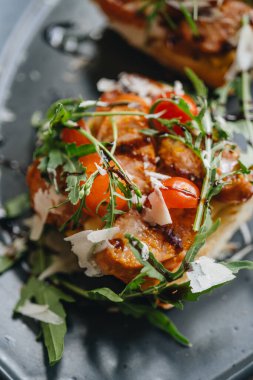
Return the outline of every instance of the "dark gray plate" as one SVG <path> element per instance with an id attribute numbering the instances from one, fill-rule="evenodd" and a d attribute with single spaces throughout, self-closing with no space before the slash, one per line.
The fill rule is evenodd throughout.
<path id="1" fill-rule="evenodd" d="M 252 295 L 253 273 L 244 272 L 231 284 L 202 299 L 197 303 L 187 305 L 184 311 L 172 310 L 169 315 L 194 345 L 191 349 L 183 348 L 175 343 L 167 336 L 151 327 L 144 321 L 138 321 L 116 314 L 105 313 L 99 307 L 88 304 L 72 305 L 68 308 L 69 320 L 69 329 L 66 340 L 64 357 L 60 364 L 48 369 L 46 356 L 41 343 L 35 341 L 36 325 L 24 323 L 21 319 L 12 320 L 12 310 L 17 300 L 22 281 L 25 277 L 25 270 L 18 267 L 0 277 L 0 379 L 41 380 L 49 379 L 108 380 L 147 380 L 248 379 L 253 373 L 253 306 Z M 67 55 L 53 49 L 44 42 L 43 32 L 45 27 L 54 22 L 74 21 L 83 33 L 98 31 L 104 25 L 104 21 L 95 8 L 85 0 L 62 1 L 53 9 L 52 2 L 35 0 L 32 4 L 19 24 L 2 59 L 3 69 L 0 85 L 0 109 L 6 97 L 6 107 L 15 114 L 15 120 L 3 126 L 4 143 L 1 151 L 7 158 L 20 161 L 25 166 L 31 160 L 34 138 L 34 134 L 30 126 L 30 116 L 36 110 L 45 110 L 50 103 L 60 97 L 82 95 L 87 98 L 93 98 L 97 95 L 96 82 L 101 76 L 115 78 L 120 71 L 131 71 L 143 73 L 159 79 L 169 79 L 165 70 L 149 59 L 128 46 L 118 36 L 106 30 L 101 39 L 90 44 L 82 44 L 80 49 L 93 58 L 83 66 L 79 56 Z M 25 181 L 21 174 L 4 169 L 2 186 L 3 200 L 25 190 Z M 239 232 L 234 239 L 242 244 L 242 237 Z"/>

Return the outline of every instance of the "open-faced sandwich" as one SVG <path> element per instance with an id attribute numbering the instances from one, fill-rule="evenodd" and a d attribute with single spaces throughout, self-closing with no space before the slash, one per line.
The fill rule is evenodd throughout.
<path id="1" fill-rule="evenodd" d="M 253 29 L 248 27 L 241 33 L 245 18 L 252 22 L 253 16 L 252 3 L 239 0 L 205 0 L 199 1 L 189 0 L 185 1 L 163 0 L 95 0 L 109 18 L 111 27 L 121 34 L 131 44 L 152 56 L 159 62 L 172 69 L 183 72 L 184 67 L 189 67 L 209 85 L 213 87 L 218 87 L 224 84 L 226 78 L 231 76 L 231 68 L 235 64 L 238 47 L 240 59 L 247 65 L 248 55 L 251 54 L 251 68 L 253 64 L 253 49 L 252 45 Z M 196 6 L 197 10 L 193 11 Z"/>
<path id="2" fill-rule="evenodd" d="M 189 72 L 197 90 L 197 96 L 192 97 L 185 93 L 182 84 L 177 81 L 174 86 L 161 83 L 133 74 L 122 74 L 118 81 L 102 79 L 97 86 L 103 93 L 99 100 L 66 99 L 58 101 L 50 107 L 46 118 L 38 125 L 38 141 L 33 162 L 29 168 L 27 175 L 31 204 L 35 214 L 30 222 L 31 228 L 30 241 L 26 243 L 30 248 L 28 259 L 32 276 L 23 289 L 16 311 L 20 313 L 42 321 L 42 329 L 51 364 L 55 362 L 62 356 L 66 314 L 59 300 L 71 301 L 70 297 L 59 288 L 78 296 L 114 304 L 118 310 L 136 317 L 145 317 L 156 326 L 167 332 L 182 344 L 189 345 L 189 341 L 181 334 L 160 308 L 182 307 L 184 301 L 197 300 L 200 295 L 232 280 L 239 269 L 253 269 L 253 264 L 249 261 L 216 262 L 213 258 L 218 258 L 232 234 L 252 214 L 253 196 L 252 172 L 240 160 L 240 149 L 231 139 L 224 127 L 225 119 L 218 113 L 219 109 L 209 105 L 206 98 L 206 89 L 193 73 Z M 87 276 L 112 276 L 117 279 L 112 288 L 110 277 L 106 286 L 86 289 L 76 283 L 72 273 L 80 268 Z M 52 342 L 57 342 L 57 349 L 52 349 Z M 17 258 L 21 256 L 20 249 Z"/>

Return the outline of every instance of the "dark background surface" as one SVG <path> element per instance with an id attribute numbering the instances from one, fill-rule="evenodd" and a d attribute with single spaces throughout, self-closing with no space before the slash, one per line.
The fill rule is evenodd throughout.
<path id="1" fill-rule="evenodd" d="M 26 277 L 24 269 L 18 268 L 0 277 L 0 364 L 2 368 L 0 379 L 41 380 L 50 379 L 71 380 L 179 380 L 249 379 L 253 372 L 252 364 L 253 356 L 253 304 L 252 295 L 253 273 L 244 272 L 230 285 L 220 289 L 213 294 L 203 298 L 196 304 L 188 304 L 183 312 L 175 310 L 168 313 L 193 344 L 193 348 L 189 349 L 181 347 L 172 341 L 169 337 L 149 326 L 145 321 L 133 320 L 122 315 L 105 313 L 100 307 L 84 304 L 71 306 L 68 310 L 69 317 L 69 329 L 66 339 L 64 358 L 60 364 L 53 368 L 47 368 L 46 363 L 47 359 L 41 343 L 35 341 L 36 324 L 19 319 L 11 320 L 12 310 L 17 300 L 22 281 Z M 30 125 L 31 114 L 36 110 L 45 110 L 50 103 L 60 97 L 81 95 L 87 98 L 93 98 L 97 95 L 96 82 L 101 76 L 115 78 L 120 71 L 137 71 L 161 79 L 168 79 L 166 71 L 144 56 L 127 46 L 119 37 L 108 31 L 104 33 L 102 39 L 81 48 L 86 52 L 91 52 L 92 60 L 85 62 L 78 56 L 67 55 L 54 50 L 45 43 L 42 36 L 44 28 L 52 22 L 71 20 L 77 23 L 79 32 L 97 31 L 103 24 L 103 20 L 98 14 L 95 8 L 85 0 L 64 0 L 51 12 L 50 2 L 36 0 L 32 5 L 11 40 L 10 45 L 0 60 L 5 63 L 0 75 L 0 110 L 5 105 L 12 113 L 13 122 L 3 123 L 4 142 L 1 151 L 8 158 L 17 160 L 25 166 L 30 160 L 33 147 L 34 133 Z M 29 1 L 21 0 L 0 0 L 0 43 L 1 47 Z M 4 169 L 1 187 L 3 200 L 25 190 L 25 180 L 20 174 Z M 241 236 L 238 232 L 236 240 L 242 242 Z"/>

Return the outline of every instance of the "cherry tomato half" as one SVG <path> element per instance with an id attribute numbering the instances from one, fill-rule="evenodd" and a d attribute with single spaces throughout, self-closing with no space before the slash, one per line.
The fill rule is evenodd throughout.
<path id="1" fill-rule="evenodd" d="M 197 186 L 191 181 L 187 179 L 179 177 L 172 177 L 161 182 L 167 189 L 162 188 L 160 189 L 162 193 L 165 202 L 168 208 L 197 208 L 200 195 L 200 192 Z"/>
<path id="2" fill-rule="evenodd" d="M 69 144 L 73 143 L 77 145 L 78 146 L 89 144 L 90 144 L 90 141 L 77 130 L 72 128 L 63 128 L 61 135 L 62 140 L 66 143 L 70 143 Z M 78 125 L 82 128 L 86 127 L 85 126 L 85 124 L 83 120 L 79 120 L 78 123 Z"/>
<path id="3" fill-rule="evenodd" d="M 103 217 L 106 213 L 107 206 L 110 200 L 109 182 L 109 175 L 107 174 L 104 175 L 98 174 L 93 183 L 90 194 L 86 198 L 86 204 L 87 210 L 85 207 L 84 212 L 89 215 L 96 215 L 96 212 L 99 216 Z M 97 170 L 95 163 L 100 164 L 100 158 L 97 152 L 89 155 L 79 158 L 79 160 L 86 168 L 86 172 L 88 177 Z M 127 201 L 120 198 L 116 196 L 116 206 L 117 210 L 125 210 L 127 207 Z M 115 192 L 123 196 L 123 193 L 117 188 Z M 97 206 L 103 201 L 105 201 L 99 207 L 97 210 Z"/>
<path id="4" fill-rule="evenodd" d="M 158 113 L 164 111 L 164 114 L 160 117 L 169 120 L 176 118 L 180 120 L 183 124 L 192 120 L 190 116 L 181 109 L 175 104 L 171 102 L 167 101 L 161 101 L 155 108 L 153 112 Z M 196 105 L 193 99 L 187 94 L 183 94 L 180 98 L 183 99 L 188 106 L 191 114 L 195 116 L 199 113 Z M 169 130 L 157 120 L 153 120 L 156 129 L 163 132 L 167 132 Z M 181 127 L 176 124 L 173 128 L 175 132 L 179 135 L 183 136 L 184 135 L 183 131 Z M 165 97 L 169 99 L 176 95 L 172 92 L 167 92 L 166 94 L 161 96 L 161 98 L 165 98 Z"/>
<path id="5" fill-rule="evenodd" d="M 86 167 L 86 174 L 89 176 L 94 172 L 97 170 L 96 164 L 99 165 L 100 165 L 101 161 L 101 159 L 98 153 L 91 153 L 93 154 L 86 155 L 79 158 L 79 162 L 85 167 Z"/>

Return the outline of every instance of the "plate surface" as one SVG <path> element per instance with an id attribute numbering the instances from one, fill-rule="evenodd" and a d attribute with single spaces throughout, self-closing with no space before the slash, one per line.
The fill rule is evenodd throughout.
<path id="1" fill-rule="evenodd" d="M 63 359 L 57 366 L 50 368 L 46 365 L 47 359 L 41 343 L 36 341 L 36 325 L 20 319 L 12 319 L 12 310 L 17 300 L 22 282 L 26 276 L 24 269 L 16 267 L 14 271 L 9 271 L 0 277 L 0 375 L 0 379 L 35 380 L 133 380 L 179 380 L 249 379 L 253 373 L 253 304 L 252 297 L 253 273 L 244 272 L 230 285 L 220 289 L 211 295 L 203 297 L 198 303 L 187 304 L 183 312 L 174 309 L 168 314 L 193 344 L 193 348 L 189 349 L 179 346 L 168 337 L 150 326 L 144 321 L 135 320 L 116 314 L 105 313 L 95 305 L 79 304 L 67 308 L 69 317 L 69 327 L 65 342 L 65 351 Z M 58 98 L 76 96 L 80 94 L 85 98 L 90 99 L 97 97 L 96 82 L 101 77 L 115 78 L 122 71 L 137 72 L 164 80 L 170 79 L 165 70 L 151 60 L 130 47 L 109 29 L 104 31 L 101 38 L 90 43 L 83 43 L 79 48 L 90 59 L 82 60 L 79 55 L 67 54 L 51 48 L 45 41 L 45 28 L 53 23 L 59 23 L 73 21 L 79 32 L 84 34 L 92 32 L 92 36 L 98 37 L 98 32 L 106 23 L 94 6 L 85 0 L 68 1 L 64 0 L 51 9 L 48 1 L 41 2 L 37 0 L 37 6 L 33 3 L 16 32 L 16 36 L 12 40 L 11 51 L 17 51 L 14 64 L 11 55 L 6 55 L 5 77 L 4 88 L 0 89 L 0 109 L 2 105 L 1 91 L 5 90 L 6 107 L 14 113 L 16 119 L 3 125 L 4 142 L 1 153 L 9 159 L 17 160 L 24 166 L 30 163 L 34 141 L 34 132 L 30 126 L 30 117 L 35 110 L 44 111 L 50 103 Z M 5 200 L 25 190 L 25 181 L 21 174 L 3 168 L 2 192 Z M 234 239 L 242 245 L 242 235 L 238 232 Z M 75 39 L 72 39 L 67 49 L 75 50 Z M 21 31 L 27 32 L 23 37 Z"/>

